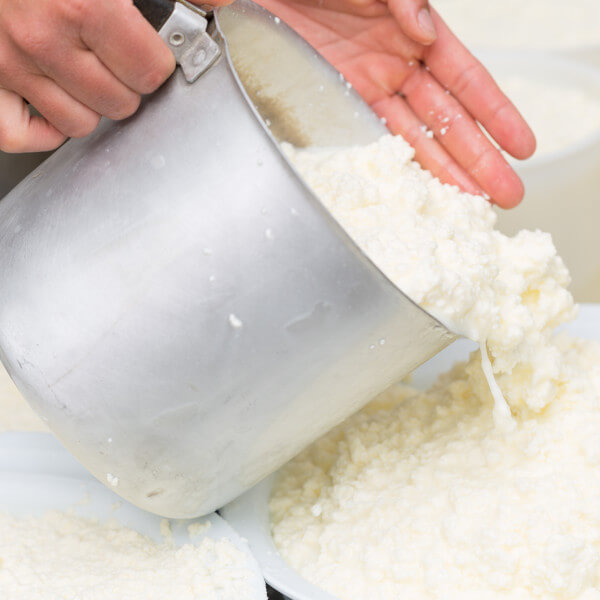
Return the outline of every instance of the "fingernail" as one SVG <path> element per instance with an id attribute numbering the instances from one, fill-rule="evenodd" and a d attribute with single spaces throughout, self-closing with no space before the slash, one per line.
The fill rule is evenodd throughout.
<path id="1" fill-rule="evenodd" d="M 434 24 L 429 9 L 424 8 L 419 11 L 418 16 L 418 22 L 421 30 L 429 39 L 434 40 L 436 39 L 436 33 Z"/>

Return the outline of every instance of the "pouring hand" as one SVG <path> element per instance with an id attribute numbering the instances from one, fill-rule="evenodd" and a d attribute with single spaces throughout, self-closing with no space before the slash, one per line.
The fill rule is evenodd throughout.
<path id="1" fill-rule="evenodd" d="M 113 119 L 123 119 L 137 111 L 141 94 L 152 92 L 164 82 L 175 68 L 174 56 L 130 0 L 0 0 L 0 150 L 11 152 L 41 151 L 55 148 L 68 137 L 82 137 L 94 130 L 103 115 Z M 26 102 L 35 106 L 42 116 L 31 116 Z"/>
<path id="2" fill-rule="evenodd" d="M 480 130 L 479 122 L 505 151 L 520 159 L 528 158 L 535 149 L 535 139 L 529 127 L 486 70 L 457 39 L 434 10 L 430 11 L 437 38 L 431 44 L 418 29 L 418 15 L 426 6 L 425 0 L 388 0 L 387 4 L 374 0 L 325 0 L 317 8 L 312 1 L 259 0 L 261 4 L 279 16 L 295 29 L 346 77 L 380 117 L 385 118 L 391 131 L 402 135 L 416 149 L 416 160 L 445 182 L 456 184 L 468 192 L 488 195 L 500 206 L 507 208 L 517 205 L 524 194 L 522 182 L 497 149 Z"/>

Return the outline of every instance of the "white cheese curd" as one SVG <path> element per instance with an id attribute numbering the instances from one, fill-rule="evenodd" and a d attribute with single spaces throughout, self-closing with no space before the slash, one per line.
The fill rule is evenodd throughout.
<path id="1" fill-rule="evenodd" d="M 401 137 L 386 136 L 370 146 L 337 150 L 296 150 L 289 146 L 284 149 L 311 188 L 353 239 L 374 262 L 401 290 L 454 331 L 487 346 L 493 372 L 513 413 L 543 410 L 552 400 L 560 365 L 560 355 L 550 339 L 553 328 L 575 316 L 575 307 L 572 297 L 566 288 L 569 282 L 568 272 L 553 245 L 550 235 L 539 231 L 522 231 L 511 238 L 494 229 L 496 217 L 491 205 L 484 198 L 460 192 L 458 188 L 443 184 L 413 161 L 414 151 Z M 504 374 L 511 375 L 510 386 L 503 385 Z M 498 406 L 497 415 L 507 411 Z"/>
<path id="2" fill-rule="evenodd" d="M 481 343 L 479 352 L 444 376 L 426 393 L 397 385 L 285 466 L 275 486 L 270 504 L 273 538 L 284 558 L 306 578 L 344 600 L 382 599 L 600 599 L 600 346 L 554 334 L 555 328 L 576 315 L 575 303 L 566 288 L 570 278 L 547 233 L 523 230 L 511 238 L 494 229 L 495 215 L 488 201 L 439 182 L 412 160 L 414 152 L 401 138 L 388 136 L 367 147 L 336 150 L 286 150 L 303 177 L 352 238 L 397 286 L 451 329 Z"/>
<path id="3" fill-rule="evenodd" d="M 284 558 L 307 579 L 343 600 L 423 600 L 428 599 L 493 600 L 572 599 L 599 600 L 600 590 L 600 345 L 563 338 L 556 342 L 564 359 L 556 395 L 544 415 L 517 420 L 517 427 L 506 433 L 494 426 L 492 399 L 477 354 L 439 379 L 432 388 L 424 393 L 400 386 L 392 388 L 297 457 L 282 470 L 270 501 L 273 538 Z"/>
<path id="4" fill-rule="evenodd" d="M 572 0 L 568 2 L 561 0 L 484 0 L 434 0 L 433 5 L 461 40 L 469 46 L 478 47 L 523 48 L 541 49 L 554 48 L 567 48 L 600 45 L 600 2 L 596 0 Z"/>
<path id="5" fill-rule="evenodd" d="M 197 546 L 190 544 L 175 548 L 168 536 L 163 543 L 158 543 L 115 522 L 101 524 L 93 520 L 65 513 L 53 511 L 42 517 L 20 518 L 0 513 L 0 597 L 4 600 L 214 600 L 250 600 L 255 596 L 252 592 L 253 573 L 247 563 L 247 557 L 228 540 L 202 539 Z M 168 534 L 168 527 L 161 527 L 164 531 Z"/>

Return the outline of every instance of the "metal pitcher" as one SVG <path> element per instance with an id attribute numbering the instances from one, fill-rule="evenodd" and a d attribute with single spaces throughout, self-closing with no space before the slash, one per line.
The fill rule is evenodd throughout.
<path id="1" fill-rule="evenodd" d="M 212 24 L 188 5 L 168 3 L 156 25 L 182 65 L 164 87 L 145 101 L 139 113 L 125 122 L 105 122 L 87 139 L 69 141 L 0 202 L 0 353 L 3 363 L 24 395 L 61 441 L 94 475 L 136 506 L 169 517 L 191 517 L 210 512 L 233 499 L 453 340 L 453 335 L 403 294 L 367 258 L 317 200 L 279 149 L 280 140 L 302 145 L 363 144 L 377 139 L 386 129 L 337 72 L 288 27 L 249 0 L 238 0 L 234 5 L 217 10 Z"/>

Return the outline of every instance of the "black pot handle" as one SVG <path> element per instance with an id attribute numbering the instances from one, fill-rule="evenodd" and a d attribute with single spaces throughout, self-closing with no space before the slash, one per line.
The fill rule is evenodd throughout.
<path id="1" fill-rule="evenodd" d="M 175 8 L 175 0 L 134 0 L 134 4 L 151 25 L 159 32 L 172 14 Z"/>

